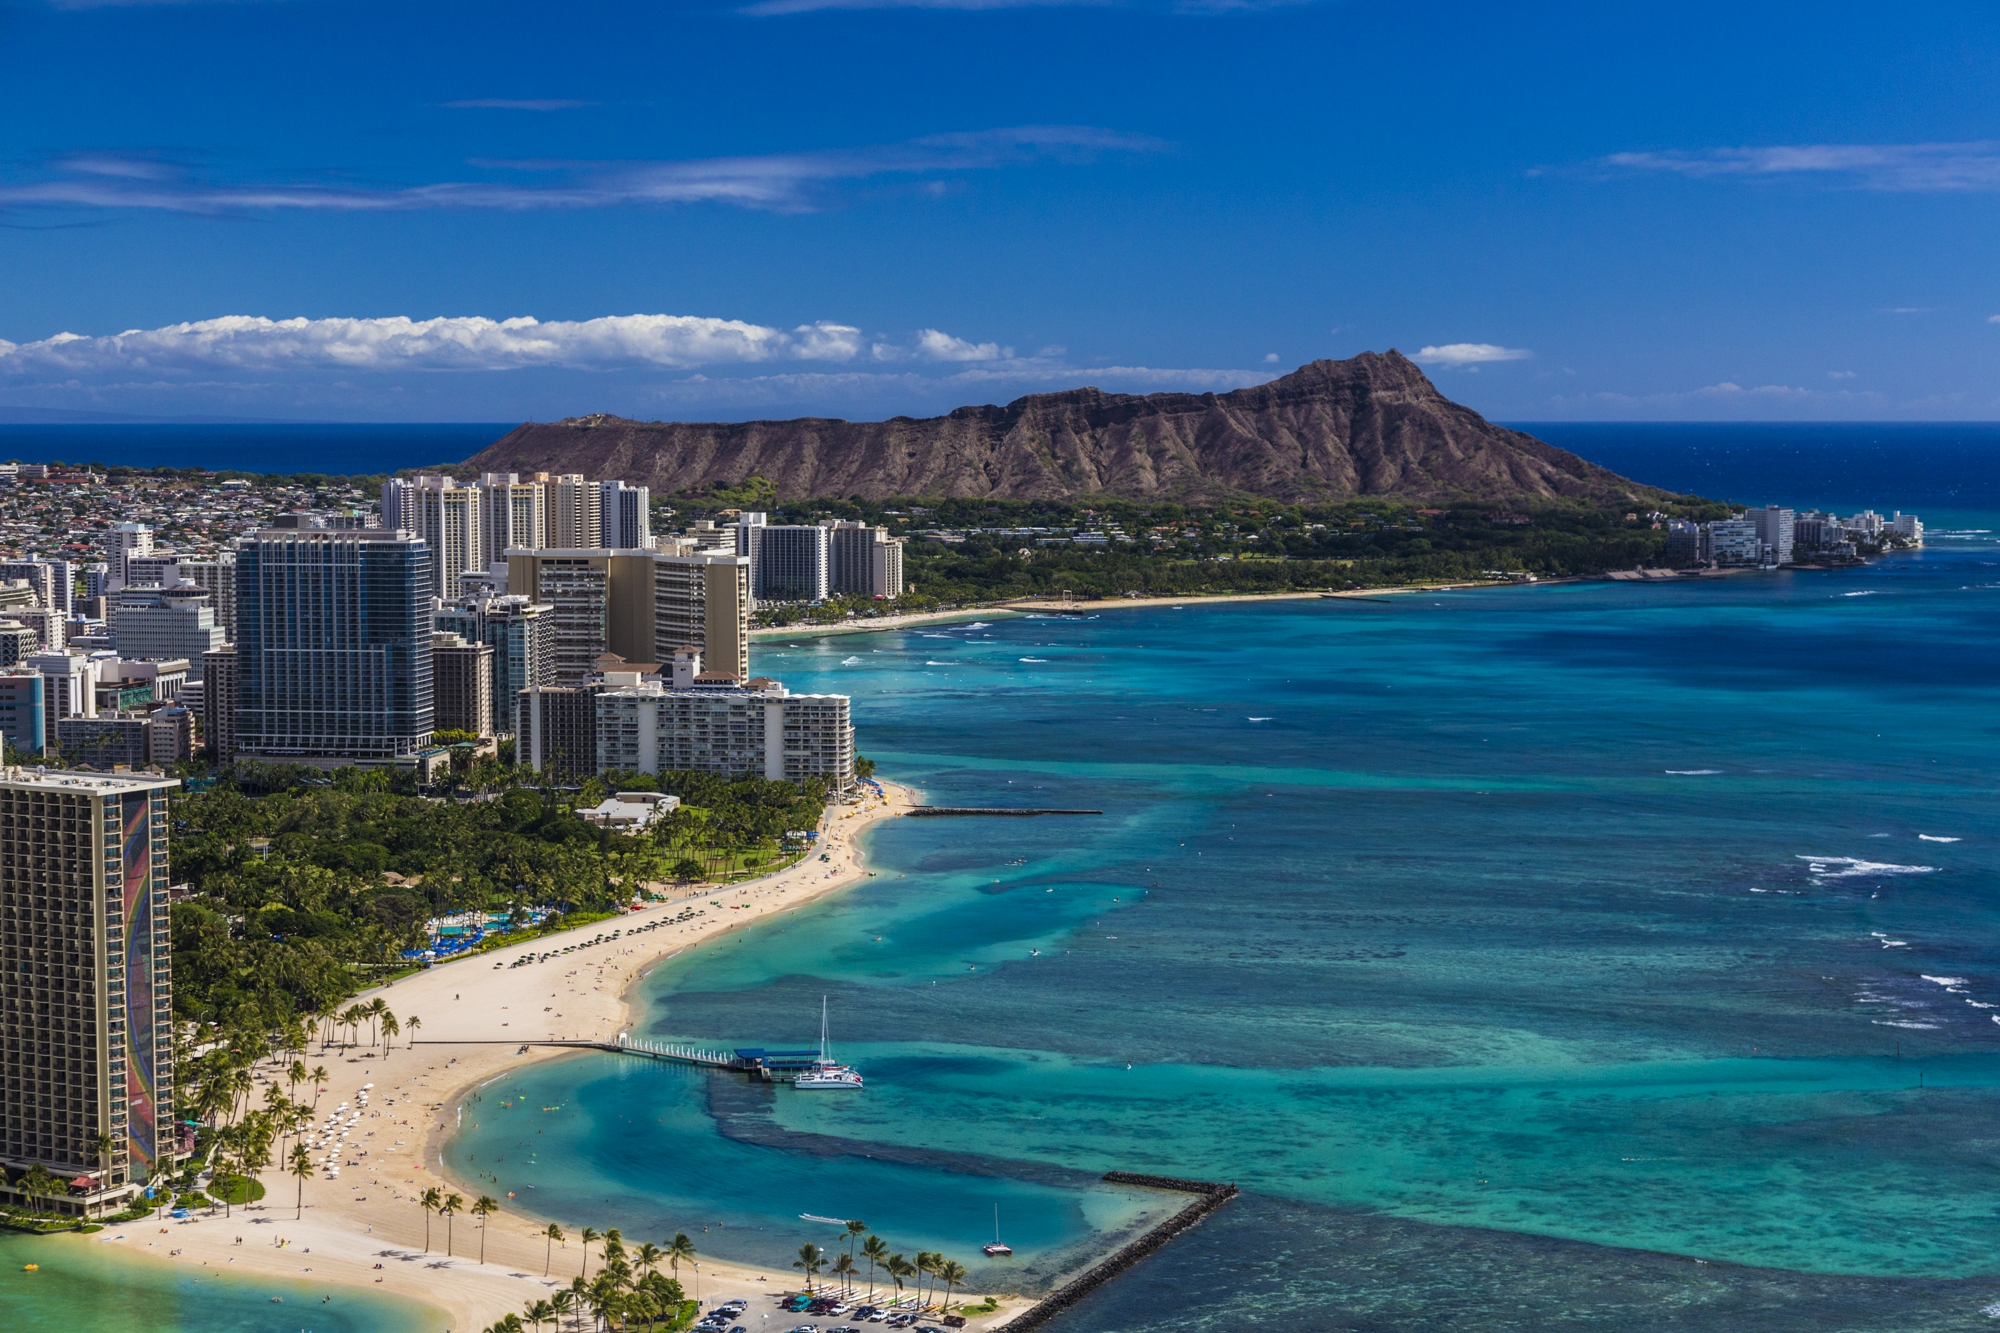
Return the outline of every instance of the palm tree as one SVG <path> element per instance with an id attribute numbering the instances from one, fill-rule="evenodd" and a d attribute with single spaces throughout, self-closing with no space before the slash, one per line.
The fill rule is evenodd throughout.
<path id="1" fill-rule="evenodd" d="M 589 1251 L 590 1246 L 599 1239 L 599 1233 L 590 1227 L 584 1227 L 580 1233 L 580 1239 L 583 1251 L 582 1277 L 587 1279 Z"/>
<path id="2" fill-rule="evenodd" d="M 448 1257 L 452 1256 L 452 1220 L 458 1211 L 463 1211 L 465 1202 L 460 1194 L 450 1192 L 444 1199 L 440 1211 L 447 1221 L 447 1251 Z"/>
<path id="3" fill-rule="evenodd" d="M 57 1192 L 58 1182 L 45 1164 L 36 1161 L 19 1184 L 31 1200 L 52 1198 Z"/>
<path id="4" fill-rule="evenodd" d="M 856 1271 L 856 1266 L 851 1256 L 847 1254 L 840 1254 L 835 1258 L 830 1271 L 841 1278 L 843 1293 L 849 1292 L 850 1288 L 847 1278 Z"/>
<path id="5" fill-rule="evenodd" d="M 697 1253 L 689 1236 L 685 1233 L 677 1233 L 667 1247 L 667 1260 L 677 1281 L 679 1263 L 683 1261 L 693 1262 Z"/>
<path id="6" fill-rule="evenodd" d="M 381 1024 L 385 1053 L 393 1048 L 393 1037 L 402 1030 L 395 1016 L 391 1013 L 385 1013 L 382 1017 Z"/>
<path id="7" fill-rule="evenodd" d="M 621 1311 L 623 1294 L 612 1275 L 607 1272 L 601 1272 L 599 1278 L 589 1285 L 588 1296 L 589 1303 L 608 1326 L 617 1318 Z"/>
<path id="8" fill-rule="evenodd" d="M 793 1262 L 792 1266 L 804 1270 L 807 1280 L 807 1289 L 810 1294 L 813 1288 L 812 1280 L 824 1263 L 824 1252 L 813 1243 L 807 1242 L 801 1246 L 798 1252 L 799 1258 Z"/>
<path id="9" fill-rule="evenodd" d="M 860 1254 L 869 1261 L 869 1297 L 872 1302 L 876 1265 L 888 1258 L 889 1252 L 885 1242 L 878 1236 L 870 1235 L 862 1245 Z"/>
<path id="10" fill-rule="evenodd" d="M 884 1269 L 891 1276 L 900 1301 L 900 1294 L 904 1286 L 904 1279 L 914 1274 L 916 1270 L 902 1255 L 893 1253 L 883 1262 Z"/>
<path id="11" fill-rule="evenodd" d="M 920 1306 L 927 1306 L 928 1300 L 923 1290 L 922 1279 L 924 1275 L 931 1275 L 935 1273 L 936 1254 L 926 1251 L 919 1251 L 915 1261 L 915 1269 L 919 1277 L 919 1296 Z"/>
<path id="12" fill-rule="evenodd" d="M 563 1230 L 558 1224 L 551 1222 L 542 1234 L 546 1237 L 545 1254 L 545 1278 L 552 1264 L 552 1249 L 553 1243 L 566 1240 Z"/>
<path id="13" fill-rule="evenodd" d="M 652 1242 L 645 1242 L 640 1245 L 634 1256 L 639 1266 L 650 1276 L 658 1263 L 665 1258 L 666 1252 Z"/>
<path id="14" fill-rule="evenodd" d="M 557 1312 L 549 1300 L 539 1299 L 525 1306 L 522 1315 L 538 1333 L 541 1325 L 557 1318 Z"/>
<path id="15" fill-rule="evenodd" d="M 372 1023 L 379 1023 L 384 1017 L 389 1015 L 389 1010 L 384 999 L 378 996 L 369 1003 L 364 1012 Z M 371 1048 L 375 1043 L 374 1034 L 371 1030 Z"/>
<path id="16" fill-rule="evenodd" d="M 553 1313 L 550 1317 L 560 1323 L 562 1317 L 572 1312 L 576 1306 L 576 1297 L 574 1292 L 568 1289 L 560 1289 L 549 1301 Z"/>
<path id="17" fill-rule="evenodd" d="M 92 1150 L 98 1161 L 101 1175 L 108 1176 L 112 1157 L 115 1150 L 115 1140 L 107 1133 L 100 1133 L 91 1140 Z M 100 1189 L 105 1182 L 100 1179 Z"/>
<path id="18" fill-rule="evenodd" d="M 498 1201 L 482 1193 L 469 1210 L 480 1219 L 480 1253 L 479 1262 L 483 1265 L 483 1258 L 488 1216 L 499 1211 L 501 1206 Z"/>
<path id="19" fill-rule="evenodd" d="M 297 1197 L 295 1203 L 295 1221 L 302 1217 L 302 1198 L 303 1182 L 313 1174 L 314 1168 L 309 1152 L 303 1144 L 294 1144 L 291 1154 L 289 1172 L 297 1178 Z"/>
<path id="20" fill-rule="evenodd" d="M 868 1232 L 868 1225 L 864 1222 L 850 1219 L 845 1224 L 844 1236 L 848 1244 L 848 1253 L 852 1257 L 855 1239 Z"/>
<path id="21" fill-rule="evenodd" d="M 940 1313 L 948 1313 L 952 1289 L 966 1278 L 967 1270 L 958 1262 L 944 1259 L 940 1254 L 934 1272 L 945 1280 L 947 1288 L 946 1298 Z"/>
<path id="22" fill-rule="evenodd" d="M 310 1075 L 315 1087 L 315 1092 L 312 1111 L 316 1114 L 317 1101 L 320 1095 L 319 1086 L 327 1081 L 328 1075 L 324 1065 L 314 1067 Z"/>
<path id="23" fill-rule="evenodd" d="M 624 1261 L 624 1250 L 622 1242 L 622 1232 L 617 1228 L 610 1228 L 604 1234 L 601 1247 L 601 1254 L 607 1266 L 615 1261 Z"/>
<path id="24" fill-rule="evenodd" d="M 413 1014 L 409 1019 L 407 1025 L 410 1038 L 408 1044 L 413 1048 L 417 1032 L 421 1029 L 421 1019 Z"/>
<path id="25" fill-rule="evenodd" d="M 430 1220 L 432 1213 L 441 1209 L 443 1205 L 442 1191 L 434 1186 L 423 1191 L 418 1200 L 424 1212 L 426 1224 L 424 1250 L 428 1253 Z"/>

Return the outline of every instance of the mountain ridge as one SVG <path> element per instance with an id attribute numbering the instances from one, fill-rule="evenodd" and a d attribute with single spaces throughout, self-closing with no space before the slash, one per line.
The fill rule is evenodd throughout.
<path id="1" fill-rule="evenodd" d="M 1219 393 L 1114 394 L 1090 387 L 1027 395 L 1004 405 L 962 406 L 942 416 L 861 422 L 822 417 L 734 423 L 640 422 L 600 415 L 521 425 L 462 465 L 479 471 L 577 473 L 648 485 L 655 495 L 693 495 L 764 477 L 779 499 L 924 497 L 1073 500 L 1097 496 L 1202 503 L 1255 496 L 1294 502 L 1331 502 L 1372 496 L 1419 500 L 1651 502 L 1668 496 L 1521 432 L 1500 427 L 1443 396 L 1417 365 L 1393 350 L 1314 362 L 1262 385 Z"/>

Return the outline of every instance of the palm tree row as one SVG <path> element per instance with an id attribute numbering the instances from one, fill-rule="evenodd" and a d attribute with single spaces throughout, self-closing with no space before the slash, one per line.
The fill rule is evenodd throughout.
<path id="1" fill-rule="evenodd" d="M 583 1271 L 550 1299 L 530 1302 L 519 1315 L 510 1315 L 481 1333 L 511 1333 L 553 1322 L 559 1330 L 564 1319 L 574 1315 L 580 1328 L 582 1316 L 589 1315 L 591 1328 L 653 1330 L 662 1319 L 671 1322 L 679 1313 L 686 1294 L 676 1278 L 680 1261 L 693 1261 L 695 1251 L 691 1240 L 683 1232 L 664 1247 L 647 1242 L 629 1252 L 619 1231 L 611 1228 L 602 1234 L 587 1226 L 578 1233 L 583 1245 Z M 550 1223 L 542 1233 L 551 1258 L 553 1244 L 566 1238 L 560 1224 Z M 595 1278 L 588 1277 L 591 1245 L 597 1244 L 602 1262 Z M 674 1270 L 676 1277 L 662 1276 L 656 1269 L 664 1261 Z"/>
<path id="2" fill-rule="evenodd" d="M 939 1311 L 949 1310 L 952 1293 L 969 1275 L 963 1266 L 939 1253 L 920 1251 L 913 1262 L 890 1250 L 885 1242 L 858 1219 L 846 1222 L 844 1236 L 848 1249 L 829 1260 L 826 1252 L 811 1242 L 802 1245 L 792 1266 L 805 1272 L 809 1294 L 813 1289 L 813 1280 L 823 1269 L 840 1278 L 843 1293 L 851 1293 L 850 1277 L 858 1271 L 854 1241 L 865 1234 L 868 1238 L 859 1248 L 859 1257 L 869 1264 L 869 1298 L 873 1299 L 877 1269 L 891 1278 L 899 1299 L 907 1278 L 917 1277 L 920 1307 L 930 1303 L 923 1293 L 923 1278 L 931 1278 L 931 1297 L 935 1298 L 937 1282 L 945 1283 L 945 1297 Z"/>

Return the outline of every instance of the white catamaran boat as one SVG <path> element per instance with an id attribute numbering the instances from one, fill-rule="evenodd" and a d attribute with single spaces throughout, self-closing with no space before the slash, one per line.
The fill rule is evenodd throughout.
<path id="1" fill-rule="evenodd" d="M 994 1210 L 995 1222 L 995 1241 L 982 1247 L 983 1253 L 990 1257 L 1012 1256 L 1013 1252 L 1012 1248 L 1001 1241 L 1000 1237 L 998 1207 L 996 1203 Z"/>
<path id="2" fill-rule="evenodd" d="M 863 1078 L 857 1070 L 837 1063 L 831 1058 L 828 1036 L 827 1003 L 823 996 L 822 1009 L 822 1029 L 818 1056 L 809 1072 L 799 1074 L 793 1084 L 794 1088 L 805 1090 L 860 1090 L 863 1086 Z"/>

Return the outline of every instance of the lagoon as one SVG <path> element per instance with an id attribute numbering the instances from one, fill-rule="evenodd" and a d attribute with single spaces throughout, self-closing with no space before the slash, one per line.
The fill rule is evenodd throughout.
<path id="1" fill-rule="evenodd" d="M 747 1044 L 810 1044 L 827 994 L 840 1053 L 870 1075 L 864 1094 L 745 1093 L 726 1076 L 617 1072 L 580 1060 L 535 1095 L 574 1093 L 600 1124 L 653 1122 L 616 1160 L 565 1159 L 557 1194 L 599 1202 L 569 1221 L 708 1231 L 714 1253 L 779 1254 L 820 1236 L 798 1212 L 865 1218 L 900 1248 L 945 1248 L 975 1269 L 974 1290 L 1046 1279 L 980 1261 L 985 1194 L 1040 1242 L 1093 1222 L 1085 1178 L 1115 1168 L 1238 1181 L 1249 1193 L 1160 1260 L 1063 1318 L 1067 1329 L 1219 1327 L 1233 1298 L 1415 1327 L 1460 1318 L 1493 1327 L 1628 1328 L 1635 1309 L 1716 1327 L 1780 1305 L 1763 1327 L 1957 1327 L 2000 1298 L 2000 1163 L 1988 1143 L 2000 1077 L 2000 943 L 1991 794 L 2000 557 L 1984 515 L 1938 515 L 1956 535 L 1857 571 L 1759 574 L 1694 588 L 1588 584 L 1027 619 L 760 645 L 757 668 L 798 688 L 852 693 L 864 750 L 938 804 L 1097 807 L 1101 819 L 893 821 L 869 835 L 877 877 L 858 889 L 661 966 L 644 982 L 643 1036 Z M 1170 1311 L 1133 1296 L 1199 1252 L 1205 1270 Z M 1273 1264 L 1272 1235 L 1311 1261 Z"/>

